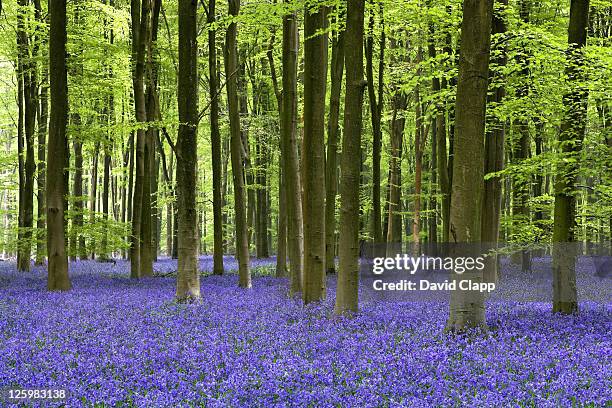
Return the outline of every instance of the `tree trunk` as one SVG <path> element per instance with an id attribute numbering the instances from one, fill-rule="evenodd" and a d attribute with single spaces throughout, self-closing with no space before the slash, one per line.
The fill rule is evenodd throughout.
<path id="1" fill-rule="evenodd" d="M 381 201 L 380 194 L 381 172 L 382 124 L 381 126 L 382 117 L 384 81 L 385 52 L 386 40 L 383 9 L 383 2 L 379 4 L 381 23 L 379 64 L 378 67 L 378 87 L 376 90 L 374 82 L 373 60 L 374 38 L 374 10 L 370 10 L 369 25 L 369 30 L 365 49 L 367 82 L 373 138 L 372 162 L 373 166 L 372 173 L 373 178 L 372 183 L 372 239 L 374 243 L 380 244 L 384 241 L 381 223 Z"/>
<path id="2" fill-rule="evenodd" d="M 335 273 L 336 223 L 336 199 L 338 184 L 337 178 L 338 172 L 338 144 L 340 141 L 340 128 L 339 124 L 341 95 L 344 66 L 344 51 L 345 33 L 343 29 L 333 32 L 332 43 L 331 72 L 331 86 L 329 108 L 327 151 L 326 166 L 326 177 L 325 181 L 326 187 L 325 220 L 325 255 L 326 259 L 325 264 L 326 271 L 329 275 Z M 342 13 L 338 18 L 342 18 Z"/>
<path id="3" fill-rule="evenodd" d="M 302 290 L 303 268 L 302 258 L 303 250 L 303 227 L 300 170 L 297 139 L 297 94 L 298 50 L 299 46 L 297 24 L 297 15 L 295 12 L 283 16 L 283 102 L 281 123 L 281 147 L 286 187 L 285 191 L 287 203 L 288 231 L 288 244 L 290 268 L 290 294 L 292 295 Z M 292 0 L 286 0 L 286 4 L 292 4 Z"/>
<path id="4" fill-rule="evenodd" d="M 33 225 L 33 212 L 34 180 L 36 165 L 34 145 L 34 137 L 38 102 L 37 95 L 36 54 L 35 50 L 31 50 L 32 55 L 30 57 L 30 43 L 28 34 L 26 30 L 26 11 L 22 9 L 28 7 L 28 0 L 19 0 L 18 28 L 17 33 L 18 53 L 17 74 L 22 85 L 21 89 L 22 93 L 18 96 L 23 112 L 23 118 L 25 145 L 25 159 L 23 167 L 23 178 L 20 187 L 21 194 L 19 213 L 21 217 L 17 268 L 21 271 L 30 271 L 31 251 Z M 24 155 L 22 149 L 19 155 Z"/>
<path id="5" fill-rule="evenodd" d="M 208 50 L 210 105 L 210 122 L 212 161 L 213 195 L 213 237 L 214 241 L 213 248 L 213 274 L 222 276 L 224 272 L 223 257 L 223 220 L 222 216 L 223 206 L 222 193 L 221 189 L 222 177 L 221 139 L 219 125 L 219 101 L 218 66 L 216 48 L 216 30 L 209 28 L 208 35 Z M 208 21 L 210 25 L 214 26 L 216 19 L 215 10 L 216 0 L 209 0 Z"/>
<path id="6" fill-rule="evenodd" d="M 46 210 L 45 206 L 46 172 L 46 144 L 48 125 L 48 73 L 46 68 L 43 74 L 43 81 L 40 87 L 38 125 L 38 155 L 37 204 L 38 208 L 37 221 L 37 241 L 36 262 L 37 266 L 43 264 L 46 252 L 44 242 L 46 234 Z"/>
<path id="7" fill-rule="evenodd" d="M 524 180 L 519 177 L 513 180 L 512 190 L 513 200 L 512 212 L 513 226 L 513 232 L 520 245 L 528 244 L 521 237 L 522 230 L 524 225 L 529 224 L 530 220 L 528 201 L 529 199 L 529 184 L 528 180 Z M 518 113 L 521 117 L 514 122 L 519 135 L 518 140 L 513 140 L 512 147 L 514 164 L 520 166 L 524 160 L 529 157 L 530 138 L 529 131 L 529 121 L 525 116 L 529 113 L 524 111 Z M 525 83 L 518 87 L 516 94 L 518 101 L 528 99 L 531 85 L 528 81 L 530 80 L 529 51 L 521 52 L 517 57 L 517 63 L 521 70 L 520 74 Z M 520 264 L 523 271 L 530 270 L 530 259 L 529 252 L 525 250 L 521 250 L 514 253 L 511 259 L 515 264 Z M 519 11 L 520 17 L 523 23 L 529 23 L 529 0 L 521 0 L 519 3 Z"/>
<path id="8" fill-rule="evenodd" d="M 66 59 L 66 0 L 57 0 L 49 3 L 50 26 L 49 41 L 49 51 L 50 61 L 49 66 L 51 106 L 49 131 L 47 172 L 48 176 L 46 188 L 47 228 L 48 280 L 47 286 L 49 290 L 70 290 L 71 284 L 68 273 L 68 261 L 66 251 L 65 228 L 65 202 L 67 171 L 65 167 L 67 152 L 67 141 L 66 134 L 68 107 Z"/>
<path id="9" fill-rule="evenodd" d="M 406 109 L 407 101 L 406 95 L 400 90 L 396 89 L 392 99 L 393 109 L 393 117 L 391 123 L 391 156 L 389 160 L 389 193 L 387 230 L 386 235 L 388 243 L 399 243 L 402 241 L 401 190 L 401 168 L 403 144 L 403 137 L 405 122 L 402 112 Z"/>
<path id="10" fill-rule="evenodd" d="M 200 282 L 197 257 L 198 253 L 198 238 L 196 198 L 197 162 L 198 85 L 197 58 L 197 0 L 179 0 L 179 80 L 178 87 L 179 129 L 176 146 L 177 150 L 177 191 L 179 219 L 179 250 L 176 297 L 180 301 L 198 301 L 200 297 Z"/>
<path id="11" fill-rule="evenodd" d="M 501 178 L 497 177 L 485 180 L 482 205 L 482 241 L 488 245 L 496 246 L 499 238 L 499 230 L 501 211 L 502 187 Z M 505 126 L 504 122 L 492 117 L 485 139 L 485 153 L 484 174 L 494 173 L 502 170 L 504 166 L 504 152 Z M 493 15 L 492 28 L 492 34 L 504 35 L 508 30 L 504 18 L 508 0 L 497 0 L 500 7 Z M 487 257 L 484 272 L 484 278 L 486 282 L 497 283 L 497 257 Z M 489 104 L 500 104 L 505 97 L 505 89 L 503 85 L 496 85 L 489 96 Z M 507 60 L 505 47 L 499 46 L 494 62 L 497 66 L 502 67 L 506 65 Z M 490 71 L 489 80 L 499 84 L 504 83 Z M 500 38 L 497 43 L 502 43 Z"/>
<path id="12" fill-rule="evenodd" d="M 571 90 L 564 95 L 563 102 L 565 113 L 562 120 L 559 138 L 561 154 L 569 161 L 559 162 L 554 189 L 555 200 L 554 211 L 553 244 L 553 313 L 575 314 L 578 310 L 575 263 L 576 259 L 576 197 L 578 190 L 576 186 L 579 158 L 586 127 L 588 100 L 588 89 L 584 84 L 585 78 L 584 67 L 585 63 L 584 50 L 587 39 L 589 0 L 571 0 L 568 34 L 568 48 L 566 54 L 566 73 Z"/>
<path id="13" fill-rule="evenodd" d="M 244 181 L 243 160 L 243 144 L 241 134 L 237 75 L 239 69 L 237 43 L 237 22 L 232 22 L 227 29 L 225 43 L 225 68 L 227 81 L 226 83 L 230 124 L 232 173 L 233 177 L 236 236 L 236 252 L 239 268 L 239 287 L 246 288 L 251 288 L 251 277 L 249 267 L 249 253 L 248 230 L 245 202 L 246 189 Z M 229 15 L 238 17 L 240 6 L 240 0 L 229 0 Z"/>
<path id="14" fill-rule="evenodd" d="M 481 216 L 484 185 L 484 146 L 486 103 L 488 80 L 491 28 L 493 0 L 465 0 L 463 8 L 463 18 L 461 32 L 461 51 L 459 64 L 457 94 L 455 111 L 456 113 L 451 207 L 450 214 L 450 233 L 452 242 L 473 244 L 481 241 Z M 453 332 L 461 332 L 474 327 L 486 329 L 484 294 L 480 292 L 455 290 L 451 292 L 450 313 L 446 328 Z M 454 280 L 469 279 L 476 283 L 482 282 L 483 278 L 482 272 L 475 269 L 461 275 L 451 272 Z"/>
<path id="15" fill-rule="evenodd" d="M 131 0 L 132 26 L 132 60 L 134 68 L 132 74 L 136 120 L 140 123 L 137 133 L 135 165 L 135 177 L 132 213 L 132 234 L 130 255 L 131 267 L 130 277 L 139 279 L 146 271 L 142 271 L 143 261 L 147 261 L 147 257 L 141 261 L 142 253 L 142 229 L 147 227 L 142 225 L 143 216 L 145 212 L 143 208 L 145 195 L 147 190 L 145 184 L 148 180 L 145 173 L 146 131 L 145 122 L 147 121 L 144 84 L 146 51 L 150 33 L 149 26 L 150 2 L 146 0 L 142 2 L 142 8 L 139 0 Z"/>
<path id="16" fill-rule="evenodd" d="M 97 188 L 99 180 L 98 179 L 98 167 L 100 144 L 99 142 L 95 142 L 93 155 L 92 160 L 91 178 L 90 205 L 90 213 L 89 224 L 93 226 L 96 222 L 96 213 L 97 207 L 96 205 L 98 196 L 97 194 L 98 190 Z M 96 246 L 96 242 L 92 238 L 91 243 L 91 259 L 95 259 Z M 82 150 L 82 144 L 81 147 Z"/>
<path id="17" fill-rule="evenodd" d="M 344 119 L 344 133 L 341 166 L 341 182 L 340 186 L 341 200 L 340 223 L 339 260 L 339 266 L 335 310 L 335 314 L 343 314 L 358 311 L 359 238 L 359 186 L 361 161 L 354 159 L 360 155 L 362 126 L 362 111 L 363 93 L 366 83 L 363 79 L 363 48 L 364 0 L 348 0 L 347 11 L 346 53 L 345 57 L 346 73 L 346 89 Z"/>
<path id="18" fill-rule="evenodd" d="M 278 196 L 279 200 L 278 209 L 277 247 L 276 274 L 277 277 L 285 277 L 287 273 L 287 213 L 286 184 L 284 172 L 282 164 L 282 151 L 279 160 L 278 167 L 279 171 L 278 176 Z M 274 43 L 277 35 L 273 31 L 269 44 L 267 54 L 271 77 L 277 102 L 277 107 L 278 111 L 282 138 L 282 116 L 283 96 L 279 86 L 274 60 Z M 280 145 L 282 149 L 282 139 Z"/>
<path id="19" fill-rule="evenodd" d="M 304 25 L 305 44 L 304 49 L 304 138 L 303 142 L 304 174 L 304 283 L 303 299 L 305 304 L 325 298 L 325 193 L 325 151 L 324 147 L 325 131 L 325 103 L 327 74 L 327 34 L 319 33 L 327 27 L 327 12 L 326 7 L 322 6 L 313 11 L 307 6 L 305 10 Z"/>

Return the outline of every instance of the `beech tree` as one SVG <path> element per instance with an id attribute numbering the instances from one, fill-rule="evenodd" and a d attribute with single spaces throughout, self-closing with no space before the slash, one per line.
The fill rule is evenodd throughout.
<path id="1" fill-rule="evenodd" d="M 197 0 L 179 0 L 179 43 L 178 62 L 179 66 L 178 87 L 178 101 L 180 125 L 176 147 L 177 165 L 177 199 L 179 219 L 177 291 L 176 296 L 179 301 L 197 301 L 200 297 L 200 284 L 198 264 L 198 242 L 196 196 L 197 164 L 198 85 L 197 54 L 198 49 L 197 36 Z"/>
<path id="2" fill-rule="evenodd" d="M 358 311 L 359 235 L 359 195 L 360 161 L 354 159 L 360 155 L 362 132 L 362 113 L 363 93 L 366 85 L 363 75 L 364 0 L 349 0 L 347 6 L 347 24 L 345 56 L 346 74 L 346 90 L 344 116 L 344 134 L 342 148 L 341 172 L 342 171 L 340 188 L 341 200 L 339 255 L 340 255 L 335 310 L 336 314 L 341 314 Z"/>
<path id="3" fill-rule="evenodd" d="M 48 177 L 46 185 L 47 230 L 48 276 L 48 289 L 65 291 L 71 289 L 71 284 L 68 273 L 68 260 L 66 251 L 65 228 L 65 200 L 67 175 L 65 166 L 67 151 L 67 144 L 66 131 L 68 115 L 68 93 L 66 59 L 66 43 L 67 39 L 66 26 L 67 22 L 66 13 L 66 0 L 58 0 L 49 3 L 50 28 L 49 39 L 49 68 L 50 90 L 50 115 L 47 170 Z"/>
<path id="4" fill-rule="evenodd" d="M 325 103 L 327 76 L 327 34 L 320 33 L 327 27 L 327 11 L 325 6 L 317 6 L 314 10 L 312 5 L 307 4 L 305 11 L 304 24 L 305 41 L 304 46 L 304 138 L 303 142 L 304 206 L 304 287 L 303 298 L 305 303 L 320 300 L 325 297 L 325 168 L 324 130 L 325 126 Z"/>
<path id="5" fill-rule="evenodd" d="M 248 227 L 246 214 L 245 189 L 243 163 L 244 159 L 240 120 L 238 93 L 238 81 L 237 77 L 239 68 L 238 59 L 237 36 L 237 22 L 232 22 L 227 29 L 225 40 L 225 70 L 227 81 L 226 85 L 230 125 L 231 147 L 231 160 L 234 195 L 235 217 L 236 254 L 239 266 L 239 287 L 246 288 L 251 288 L 251 278 L 249 266 L 249 252 Z M 240 0 L 229 0 L 229 15 L 238 16 L 240 8 Z"/>
<path id="6" fill-rule="evenodd" d="M 587 40 L 587 30 L 589 18 L 589 0 L 571 0 L 566 68 L 565 72 L 568 79 L 569 91 L 562 97 L 565 113 L 562 122 L 559 137 L 560 149 L 564 157 L 558 166 L 554 192 L 555 196 L 553 240 L 554 244 L 553 263 L 553 312 L 568 314 L 578 311 L 575 264 L 576 228 L 576 186 L 578 155 L 581 150 L 586 127 L 588 100 L 588 88 L 583 84 L 585 59 L 584 50 Z"/>
<path id="7" fill-rule="evenodd" d="M 301 176 L 298 152 L 297 135 L 297 97 L 298 50 L 299 46 L 296 11 L 283 15 L 283 38 L 282 57 L 283 69 L 282 80 L 283 90 L 281 126 L 281 140 L 282 162 L 285 180 L 285 194 L 287 205 L 288 229 L 288 249 L 290 268 L 290 293 L 294 294 L 302 291 L 304 242 L 303 230 Z M 292 0 L 284 0 L 289 5 L 293 5 Z"/>
<path id="8" fill-rule="evenodd" d="M 461 47 L 457 87 L 452 191 L 450 215 L 450 237 L 453 244 L 472 244 L 481 242 L 481 212 L 484 186 L 484 146 L 486 103 L 488 79 L 493 0 L 464 0 L 463 17 L 461 28 Z M 456 290 L 451 293 L 450 313 L 446 328 L 450 331 L 460 332 L 469 328 L 478 327 L 486 328 L 484 301 L 484 295 L 480 292 Z M 476 283 L 483 280 L 482 272 L 475 271 L 468 276 L 464 274 L 461 279 L 470 279 Z"/>

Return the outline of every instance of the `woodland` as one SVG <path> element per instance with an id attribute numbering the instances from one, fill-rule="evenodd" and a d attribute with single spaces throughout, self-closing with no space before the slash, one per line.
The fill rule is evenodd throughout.
<path id="1" fill-rule="evenodd" d="M 610 403 L 610 326 L 612 279 L 612 0 L 0 0 L 0 386 L 66 388 L 69 406 L 603 406 Z M 365 293 L 361 278 L 367 248 L 399 248 L 417 255 L 442 248 L 485 244 L 496 249 L 483 271 L 468 274 L 474 282 L 493 282 L 501 288 L 495 296 L 452 292 L 445 300 L 376 301 Z"/>

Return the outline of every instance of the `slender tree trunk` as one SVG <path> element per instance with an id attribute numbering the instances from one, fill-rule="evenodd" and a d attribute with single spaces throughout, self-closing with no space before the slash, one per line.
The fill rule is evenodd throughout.
<path id="1" fill-rule="evenodd" d="M 484 185 L 484 148 L 485 122 L 493 0 L 465 0 L 463 8 L 463 18 L 461 32 L 461 51 L 459 64 L 456 106 L 456 128 L 453 165 L 450 235 L 453 243 L 465 243 L 473 245 L 481 241 L 481 216 Z M 447 323 L 447 331 L 461 332 L 474 327 L 486 329 L 484 294 L 476 291 L 456 291 L 451 292 L 450 314 Z M 460 275 L 452 272 L 454 280 L 467 279 L 479 284 L 483 279 L 482 272 L 475 269 Z"/>
<path id="2" fill-rule="evenodd" d="M 354 159 L 360 155 L 362 126 L 362 110 L 363 94 L 366 83 L 363 79 L 363 50 L 364 0 L 348 0 L 347 10 L 346 45 L 345 51 L 346 77 L 346 89 L 344 119 L 344 133 L 341 166 L 342 171 L 340 189 L 341 198 L 339 256 L 339 266 L 335 310 L 338 315 L 358 311 L 359 231 L 359 214 L 360 210 L 359 199 L 360 161 Z"/>
<path id="3" fill-rule="evenodd" d="M 325 220 L 325 255 L 326 259 L 325 264 L 326 271 L 329 275 L 335 273 L 336 209 L 336 199 L 338 184 L 337 178 L 338 170 L 338 144 L 340 141 L 340 128 L 339 124 L 342 83 L 344 67 L 344 51 L 345 33 L 342 28 L 333 34 L 332 43 L 331 72 L 331 86 L 329 108 L 327 153 L 326 166 L 326 177 L 325 181 L 326 187 Z"/>
<path id="4" fill-rule="evenodd" d="M 304 284 L 303 299 L 305 303 L 321 300 L 325 297 L 325 174 L 325 151 L 324 147 L 325 131 L 325 103 L 327 74 L 327 34 L 319 33 L 327 27 L 327 12 L 326 7 L 322 6 L 313 11 L 307 6 L 305 11 L 304 26 L 305 43 L 304 48 L 304 138 L 303 142 L 304 174 Z"/>
<path id="5" fill-rule="evenodd" d="M 141 5 L 139 0 L 131 0 L 132 24 L 132 59 L 134 68 L 132 74 L 136 119 L 139 124 L 137 132 L 135 163 L 135 178 L 133 200 L 132 223 L 132 235 L 130 256 L 131 266 L 131 278 L 139 278 L 150 271 L 142 271 L 142 265 L 148 265 L 149 258 L 141 259 L 142 242 L 142 223 L 144 212 L 144 197 L 147 193 L 145 184 L 148 180 L 145 173 L 146 151 L 146 129 L 145 124 L 147 120 L 144 83 L 145 71 L 145 61 L 147 46 L 149 41 L 150 1 L 144 0 Z"/>
<path id="6" fill-rule="evenodd" d="M 200 297 L 200 282 L 197 258 L 198 254 L 198 238 L 196 198 L 197 162 L 198 85 L 197 56 L 197 8 L 198 2 L 194 0 L 179 0 L 179 81 L 178 86 L 179 128 L 177 143 L 177 191 L 179 219 L 179 252 L 176 296 L 179 301 L 198 301 Z"/>
<path id="7" fill-rule="evenodd" d="M 416 107 L 415 112 L 416 116 L 415 121 L 415 141 L 414 145 L 415 159 L 415 172 L 414 201 L 414 206 L 412 226 L 413 249 L 415 254 L 420 254 L 420 241 L 421 219 L 421 201 L 423 158 L 424 150 L 428 132 L 424 125 L 423 110 L 421 99 L 419 85 L 415 92 L 415 101 Z M 417 61 L 422 61 L 422 52 L 419 48 L 418 55 Z"/>
<path id="8" fill-rule="evenodd" d="M 403 144 L 403 137 L 405 122 L 402 112 L 406 109 L 407 99 L 401 90 L 397 89 L 392 99 L 393 109 L 393 117 L 391 123 L 391 156 L 389 160 L 389 190 L 388 213 L 387 230 L 386 234 L 388 243 L 398 243 L 402 241 L 401 190 L 401 168 Z"/>
<path id="9" fill-rule="evenodd" d="M 566 69 L 570 90 L 564 95 L 563 102 L 565 113 L 562 120 L 559 138 L 561 152 L 564 157 L 570 159 L 558 165 L 554 189 L 555 196 L 553 238 L 553 313 L 575 314 L 578 310 L 575 263 L 576 259 L 576 196 L 578 192 L 576 182 L 579 158 L 586 127 L 588 100 L 588 89 L 584 84 L 585 78 L 584 67 L 585 63 L 584 48 L 586 44 L 589 8 L 589 0 L 571 0 Z"/>
<path id="10" fill-rule="evenodd" d="M 530 213 L 528 204 L 529 196 L 529 181 L 514 177 L 512 188 L 513 203 L 512 207 L 513 233 L 518 239 L 520 244 L 527 244 L 520 239 L 523 226 L 530 223 Z M 529 133 L 529 120 L 525 117 L 528 113 L 524 111 L 519 113 L 522 117 L 515 121 L 515 127 L 518 132 L 518 140 L 513 140 L 512 146 L 513 150 L 513 159 L 515 165 L 521 165 L 523 161 L 529 157 L 530 136 Z M 521 70 L 521 76 L 525 82 L 518 87 L 516 94 L 518 100 L 529 98 L 529 91 L 531 86 L 530 81 L 529 51 L 525 51 L 517 56 L 517 63 Z M 520 264 L 523 271 L 530 270 L 530 259 L 529 252 L 525 250 L 521 250 L 514 253 L 511 258 L 514 264 Z M 529 23 L 529 4 L 530 0 L 521 0 L 519 3 L 519 14 L 523 23 Z"/>
<path id="11" fill-rule="evenodd" d="M 301 186 L 297 136 L 297 96 L 298 46 L 297 13 L 291 13 L 283 16 L 283 102 L 281 123 L 281 147 L 286 187 L 285 191 L 287 203 L 288 229 L 288 244 L 290 268 L 290 294 L 292 295 L 302 290 L 303 270 L 302 255 L 304 250 Z M 288 4 L 292 4 L 292 0 L 284 0 Z"/>
<path id="12" fill-rule="evenodd" d="M 166 254 L 168 257 L 172 257 L 173 239 L 173 201 L 168 201 L 166 208 Z M 169 176 L 168 184 L 167 186 L 168 190 L 168 194 L 170 197 L 174 197 L 173 186 L 172 187 L 173 180 L 169 178 L 174 176 L 174 155 L 173 151 L 170 155 L 170 161 L 168 174 Z"/>
<path id="13" fill-rule="evenodd" d="M 37 204 L 38 208 L 37 221 L 37 241 L 36 262 L 37 266 L 43 264 L 46 255 L 44 242 L 46 235 L 46 214 L 46 200 L 45 196 L 46 184 L 46 149 L 48 114 L 48 73 L 45 68 L 43 75 L 43 81 L 40 87 L 38 125 L 38 174 L 37 185 L 38 189 Z"/>
<path id="14" fill-rule="evenodd" d="M 97 202 L 98 194 L 97 195 L 98 190 L 97 188 L 99 180 L 98 179 L 98 167 L 100 144 L 99 142 L 95 142 L 94 149 L 92 160 L 91 178 L 90 205 L 90 213 L 89 224 L 94 225 L 96 221 Z M 96 242 L 92 238 L 91 243 L 91 259 L 95 259 L 96 247 Z M 82 144 L 81 147 L 82 150 Z"/>
<path id="15" fill-rule="evenodd" d="M 84 237 L 82 233 L 83 223 L 83 165 L 82 142 L 76 137 L 73 142 L 74 160 L 73 193 L 75 198 L 73 206 L 74 212 L 72 223 L 73 231 L 70 238 L 71 242 L 71 253 L 70 255 L 72 260 L 81 259 L 87 259 L 87 254 Z M 72 113 L 72 124 L 76 129 L 80 129 L 80 115 L 77 113 Z"/>
<path id="16" fill-rule="evenodd" d="M 485 180 L 482 205 L 482 242 L 495 246 L 499 238 L 499 229 L 501 213 L 502 193 L 502 187 L 501 178 L 496 177 Z M 492 117 L 485 139 L 485 153 L 484 174 L 494 173 L 502 170 L 504 166 L 504 149 L 505 129 L 504 122 Z M 492 34 L 504 35 L 507 31 L 504 15 L 508 4 L 508 0 L 497 0 L 499 7 L 493 15 L 492 26 Z M 484 272 L 484 278 L 486 282 L 497 283 L 497 257 L 487 257 Z M 497 85 L 493 89 L 489 99 L 490 104 L 500 104 L 505 97 L 505 86 Z M 505 47 L 500 46 L 493 62 L 501 67 L 506 65 L 507 60 Z M 490 70 L 489 75 L 489 81 L 494 81 L 498 84 L 504 84 Z M 498 44 L 502 40 L 498 38 Z"/>
<path id="17" fill-rule="evenodd" d="M 36 265 L 43 265 L 45 258 L 45 247 L 46 227 L 45 214 L 46 210 L 45 205 L 45 179 L 46 143 L 48 127 L 48 67 L 43 62 L 42 67 L 42 80 L 35 92 L 39 92 L 36 98 L 38 102 L 37 111 L 38 124 L 37 137 L 37 157 L 38 161 L 37 166 L 37 207 L 36 230 Z M 34 0 L 35 16 L 37 23 L 42 23 L 46 24 L 46 17 L 43 17 L 42 5 L 40 0 Z M 47 42 L 46 33 L 37 31 L 36 41 Z"/>
<path id="18" fill-rule="evenodd" d="M 223 255 L 223 219 L 222 217 L 223 205 L 221 186 L 222 180 L 222 155 L 221 138 L 219 126 L 219 100 L 218 67 L 216 45 L 216 30 L 209 28 L 208 35 L 208 50 L 210 105 L 210 124 L 212 159 L 213 197 L 213 237 L 214 241 L 213 248 L 213 274 L 220 275 L 224 274 Z M 216 0 L 209 0 L 208 21 L 210 25 L 214 26 L 216 19 L 215 10 Z"/>
<path id="19" fill-rule="evenodd" d="M 128 171 L 128 182 L 127 205 L 127 221 L 130 226 L 130 230 L 133 223 L 133 211 L 134 179 L 135 156 L 135 152 L 136 136 L 134 131 L 132 131 L 129 138 L 128 145 L 129 164 Z M 132 243 L 132 236 L 128 235 L 126 241 Z M 132 254 L 132 245 L 130 245 L 129 258 L 131 258 Z M 131 277 L 138 277 L 131 274 Z"/>
<path id="20" fill-rule="evenodd" d="M 282 150 L 278 165 L 279 172 L 278 175 L 278 194 L 279 202 L 278 206 L 279 210 L 277 236 L 277 249 L 276 272 L 276 277 L 285 277 L 287 274 L 287 218 L 287 206 L 285 173 L 282 163 Z M 281 139 L 283 134 L 282 127 L 282 116 L 283 96 L 279 86 L 278 79 L 274 62 L 274 56 L 273 51 L 277 33 L 273 32 L 269 44 L 267 54 L 268 62 L 275 95 L 277 102 L 277 106 L 281 130 Z M 282 139 L 280 145 L 282 149 Z"/>
<path id="21" fill-rule="evenodd" d="M 68 175 L 65 167 L 67 152 L 67 141 L 66 134 L 68 107 L 66 57 L 66 0 L 57 0 L 49 3 L 50 26 L 49 41 L 49 52 L 50 60 L 49 67 L 51 104 L 48 149 L 47 173 L 48 177 L 46 186 L 47 230 L 48 278 L 48 290 L 70 290 L 71 284 L 68 273 L 68 261 L 66 251 L 65 228 L 65 188 Z"/>
<path id="22" fill-rule="evenodd" d="M 30 44 L 29 37 L 26 31 L 26 8 L 29 3 L 25 0 L 19 0 L 18 4 L 20 9 L 18 16 L 17 40 L 18 48 L 18 70 L 17 74 L 21 83 L 21 93 L 18 97 L 23 111 L 23 120 L 25 144 L 25 159 L 23 167 L 23 182 L 20 186 L 21 195 L 19 213 L 21 215 L 20 232 L 17 269 L 21 271 L 30 271 L 33 224 L 33 212 L 34 180 L 36 169 L 34 142 L 34 137 L 38 102 L 37 97 L 36 53 L 34 49 L 30 50 Z M 24 155 L 22 149 L 19 155 Z"/>
<path id="23" fill-rule="evenodd" d="M 251 288 L 251 277 L 249 267 L 249 253 L 248 230 L 245 201 L 245 189 L 243 163 L 244 158 L 243 151 L 243 144 L 241 134 L 237 75 L 239 69 L 237 43 L 237 23 L 232 21 L 227 30 L 225 44 L 225 68 L 227 80 L 226 84 L 230 122 L 232 177 L 233 175 L 236 237 L 236 251 L 239 267 L 239 287 L 246 288 Z M 229 0 L 229 15 L 238 17 L 240 6 L 240 0 Z"/>
<path id="24" fill-rule="evenodd" d="M 374 44 L 374 9 L 370 10 L 369 25 L 369 30 L 366 42 L 365 54 L 366 58 L 366 74 L 368 86 L 368 92 L 373 138 L 372 163 L 373 167 L 372 172 L 372 238 L 375 243 L 379 244 L 383 242 L 383 233 L 381 223 L 381 199 L 380 194 L 381 172 L 382 126 L 382 111 L 383 105 L 384 75 L 386 38 L 384 22 L 383 4 L 381 1 L 380 6 L 381 29 L 379 49 L 378 82 L 378 88 L 375 89 L 373 64 Z"/>

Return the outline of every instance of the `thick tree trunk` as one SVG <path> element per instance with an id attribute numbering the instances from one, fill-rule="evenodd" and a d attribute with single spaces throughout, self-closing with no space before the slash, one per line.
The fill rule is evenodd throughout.
<path id="1" fill-rule="evenodd" d="M 197 162 L 198 85 L 197 58 L 197 0 L 179 0 L 179 80 L 178 85 L 179 131 L 176 145 L 177 151 L 177 191 L 179 219 L 179 250 L 176 297 L 180 301 L 198 301 L 200 297 L 200 282 L 197 257 L 198 253 L 198 238 L 196 198 Z"/>
<path id="2" fill-rule="evenodd" d="M 553 238 L 553 312 L 567 314 L 578 312 L 575 263 L 576 259 L 576 196 L 578 192 L 576 186 L 579 158 L 586 127 L 588 100 L 588 89 L 584 84 L 585 78 L 584 67 L 585 63 L 584 48 L 586 44 L 589 8 L 589 0 L 571 0 L 566 69 L 570 91 L 564 95 L 563 102 L 565 112 L 561 125 L 559 139 L 561 152 L 565 158 L 570 159 L 558 165 L 554 191 L 555 196 Z"/>
<path id="3" fill-rule="evenodd" d="M 314 10 L 306 6 L 304 22 L 305 43 L 304 48 L 304 138 L 303 142 L 304 174 L 304 282 L 303 299 L 305 303 L 321 300 L 325 297 L 326 276 L 325 271 L 325 154 L 324 142 L 325 138 L 325 103 L 327 74 L 327 34 L 319 33 L 327 27 L 327 7 L 321 6 Z"/>
<path id="4" fill-rule="evenodd" d="M 66 251 L 65 228 L 65 188 L 68 175 L 65 166 L 67 154 L 67 142 L 66 133 L 68 109 L 66 58 L 66 0 L 57 0 L 49 3 L 50 26 L 49 41 L 49 51 L 50 61 L 49 66 L 51 103 L 47 163 L 47 192 L 46 196 L 47 220 L 48 290 L 70 290 L 71 284 L 68 273 L 68 261 Z"/>
<path id="5" fill-rule="evenodd" d="M 336 199 L 338 184 L 337 178 L 338 172 L 338 144 L 340 141 L 340 128 L 339 124 L 341 95 L 344 66 L 344 53 L 345 31 L 341 29 L 333 33 L 332 44 L 331 71 L 331 86 L 329 108 L 327 151 L 326 166 L 326 177 L 325 181 L 326 187 L 325 218 L 325 267 L 328 274 L 335 274 L 336 224 Z"/>
<path id="6" fill-rule="evenodd" d="M 297 136 L 297 92 L 298 50 L 299 46 L 297 24 L 297 13 L 293 13 L 283 16 L 283 102 L 281 132 L 281 147 L 286 187 L 285 191 L 287 203 L 288 229 L 288 244 L 290 268 L 290 295 L 302 291 L 303 269 L 302 257 L 303 251 L 303 227 L 300 170 Z M 286 0 L 286 3 L 291 4 L 292 0 Z"/>
<path id="7" fill-rule="evenodd" d="M 363 79 L 363 46 L 364 0 L 348 0 L 347 13 L 346 52 L 345 56 L 346 72 L 346 89 L 344 119 L 344 133 L 341 166 L 341 182 L 340 186 L 341 200 L 340 222 L 339 263 L 338 279 L 336 296 L 335 313 L 342 314 L 358 311 L 359 234 L 359 215 L 360 211 L 359 198 L 360 160 L 354 160 L 360 155 L 362 126 L 362 110 L 363 94 L 366 83 Z"/>
<path id="8" fill-rule="evenodd" d="M 244 180 L 243 160 L 244 160 L 240 120 L 237 73 L 239 69 L 237 43 L 237 23 L 233 22 L 229 26 L 226 33 L 225 46 L 225 68 L 227 81 L 226 83 L 230 124 L 231 144 L 231 157 L 234 192 L 235 221 L 236 235 L 236 251 L 239 267 L 239 287 L 246 288 L 251 288 L 251 277 L 249 267 L 249 253 L 248 230 L 245 201 L 246 191 Z M 240 6 L 240 0 L 229 0 L 229 15 L 238 17 Z"/>
<path id="9" fill-rule="evenodd" d="M 456 106 L 456 131 L 454 143 L 453 176 L 450 221 L 450 234 L 452 243 L 465 243 L 473 245 L 481 241 L 481 216 L 484 185 L 484 148 L 485 122 L 493 0 L 465 0 L 463 8 L 463 18 L 461 32 L 461 51 L 459 64 Z M 484 296 L 481 292 L 456 290 L 451 293 L 450 313 L 446 328 L 450 331 L 459 332 L 476 327 L 486 329 Z M 476 283 L 482 282 L 483 278 L 482 272 L 475 269 L 461 275 L 451 272 L 454 279 L 469 279 Z"/>
<path id="10" fill-rule="evenodd" d="M 223 255 L 223 219 L 222 217 L 223 205 L 221 186 L 222 182 L 222 151 L 219 123 L 218 67 L 216 45 L 216 30 L 209 28 L 208 35 L 208 50 L 210 105 L 210 122 L 212 161 L 213 195 L 213 274 L 220 275 L 224 274 Z M 209 0 L 208 21 L 209 25 L 214 25 L 216 20 L 215 10 L 216 0 Z"/>

